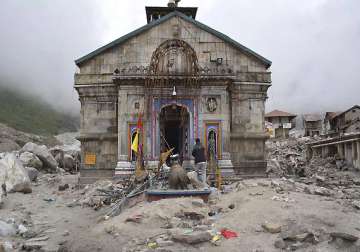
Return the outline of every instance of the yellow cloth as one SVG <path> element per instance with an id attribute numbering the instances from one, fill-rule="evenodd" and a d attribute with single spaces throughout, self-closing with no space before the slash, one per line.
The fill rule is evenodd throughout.
<path id="1" fill-rule="evenodd" d="M 139 133 L 137 131 L 136 134 L 131 146 L 131 149 L 136 152 L 138 152 L 138 148 L 139 136 L 138 137 Z"/>

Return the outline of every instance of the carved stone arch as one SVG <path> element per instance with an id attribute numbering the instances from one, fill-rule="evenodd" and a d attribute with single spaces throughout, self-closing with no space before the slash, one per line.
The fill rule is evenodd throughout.
<path id="1" fill-rule="evenodd" d="M 197 75 L 199 72 L 199 68 L 197 56 L 195 50 L 186 42 L 182 40 L 176 39 L 171 39 L 164 42 L 154 51 L 151 58 L 150 67 L 150 74 L 176 75 Z"/>

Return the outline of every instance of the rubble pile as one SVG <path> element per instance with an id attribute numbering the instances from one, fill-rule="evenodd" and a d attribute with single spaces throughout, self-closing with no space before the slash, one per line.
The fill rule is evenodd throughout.
<path id="1" fill-rule="evenodd" d="M 99 180 L 93 184 L 87 185 L 81 190 L 80 197 L 76 201 L 79 205 L 84 206 L 91 207 L 95 210 L 97 210 L 104 206 L 108 206 L 123 198 L 125 195 L 126 190 L 128 190 L 130 182 L 126 181 L 115 182 L 108 180 Z"/>
<path id="2" fill-rule="evenodd" d="M 109 220 L 103 224 L 106 233 L 115 237 L 119 236 L 122 230 L 131 230 L 135 229 L 139 234 L 138 239 L 133 239 L 124 244 L 123 251 L 144 251 L 147 249 L 169 249 L 166 251 L 179 251 L 185 248 L 190 248 L 193 246 L 203 246 L 206 242 L 215 246 L 220 246 L 221 240 L 235 238 L 237 237 L 237 233 L 224 227 L 216 227 L 215 222 L 223 208 L 215 204 L 205 204 L 202 199 L 188 198 L 180 198 L 176 199 L 170 199 L 147 203 L 140 203 L 135 208 Z M 154 229 L 159 233 L 141 235 L 145 227 L 149 230 Z"/>
<path id="3" fill-rule="evenodd" d="M 37 136 L 16 131 L 16 130 L 0 125 L 0 143 L 4 148 L 0 146 L 5 152 L 0 152 L 0 208 L 4 202 L 9 193 L 15 192 L 32 193 L 32 186 L 31 182 L 36 182 L 40 174 L 52 173 L 55 174 L 63 174 L 65 171 L 65 167 L 67 172 L 73 172 L 77 170 L 77 167 L 80 162 L 80 147 L 76 142 L 72 145 L 58 145 L 55 147 L 50 149 L 46 146 L 37 144 L 43 142 L 42 138 Z M 8 132 L 7 138 L 18 142 L 16 148 L 6 148 L 10 146 L 2 145 L 4 137 Z M 61 151 L 65 154 L 64 158 L 65 162 L 61 159 L 57 160 L 53 154 L 55 149 Z M 35 142 L 31 142 L 23 143 L 28 140 L 35 140 Z M 24 147 L 19 147 L 21 143 Z"/>
<path id="4" fill-rule="evenodd" d="M 292 176 L 303 177 L 310 177 L 316 174 L 323 175 L 329 174 L 335 172 L 337 168 L 335 157 L 332 157 L 324 159 L 319 157 L 314 157 L 309 161 L 306 160 L 306 144 L 314 140 L 313 138 L 307 137 L 302 137 L 300 138 L 296 138 L 277 140 L 270 140 L 266 142 L 266 147 L 268 155 L 268 161 L 266 173 L 267 173 L 269 177 L 288 177 Z"/>

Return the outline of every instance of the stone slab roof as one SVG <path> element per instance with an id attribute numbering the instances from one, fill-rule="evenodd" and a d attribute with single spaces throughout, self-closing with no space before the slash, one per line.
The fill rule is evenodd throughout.
<path id="1" fill-rule="evenodd" d="M 286 112 L 278 110 L 274 110 L 270 112 L 265 114 L 265 118 L 274 117 L 291 117 L 295 118 L 296 116 L 297 115 Z"/>
<path id="2" fill-rule="evenodd" d="M 322 119 L 320 114 L 307 114 L 303 116 L 304 120 L 308 122 L 321 121 Z"/>
<path id="3" fill-rule="evenodd" d="M 343 112 L 338 111 L 336 112 L 326 112 L 326 113 L 325 117 L 329 119 L 330 120 L 334 119 L 336 117 L 338 117 L 336 116 L 340 114 Z"/>
<path id="4" fill-rule="evenodd" d="M 355 105 L 345 111 L 341 112 L 342 113 L 338 113 L 331 119 L 333 119 L 342 115 L 354 109 L 360 109 L 360 106 L 359 105 Z"/>
<path id="5" fill-rule="evenodd" d="M 257 59 L 261 62 L 268 68 L 271 66 L 272 62 L 248 48 L 234 40 L 224 34 L 217 31 L 217 30 L 213 29 L 206 25 L 192 18 L 188 17 L 182 13 L 175 10 L 167 15 L 164 16 L 159 19 L 148 24 L 126 35 L 121 37 L 106 45 L 101 47 L 94 51 L 74 61 L 78 67 L 83 63 L 87 61 L 113 47 L 121 44 L 132 38 L 170 19 L 175 16 L 177 16 L 187 21 L 217 37 L 230 44 L 241 51 L 248 55 L 252 56 Z"/>

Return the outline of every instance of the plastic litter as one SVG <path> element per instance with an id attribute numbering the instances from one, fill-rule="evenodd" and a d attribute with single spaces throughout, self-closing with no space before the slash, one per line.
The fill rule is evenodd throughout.
<path id="1" fill-rule="evenodd" d="M 155 242 L 149 242 L 147 245 L 148 248 L 152 249 L 156 249 L 158 246 L 159 245 Z"/>
<path id="2" fill-rule="evenodd" d="M 221 239 L 222 238 L 218 235 L 215 235 L 214 237 L 213 235 L 212 242 L 215 242 Z"/>
<path id="3" fill-rule="evenodd" d="M 222 229 L 221 232 L 221 234 L 224 238 L 229 239 L 238 237 L 238 234 L 236 232 L 226 229 Z"/>

